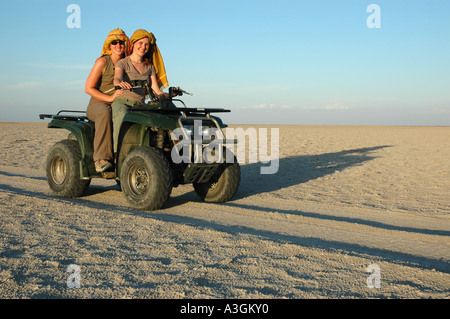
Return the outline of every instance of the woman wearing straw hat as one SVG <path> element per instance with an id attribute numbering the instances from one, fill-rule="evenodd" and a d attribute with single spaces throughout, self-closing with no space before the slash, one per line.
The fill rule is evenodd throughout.
<path id="1" fill-rule="evenodd" d="M 123 89 L 129 89 L 133 86 L 129 82 L 136 80 L 147 81 L 155 96 L 159 98 L 169 98 L 169 94 L 162 91 L 161 89 L 169 87 L 164 65 L 160 52 L 156 43 L 156 39 L 153 34 L 139 28 L 130 38 L 130 50 L 131 54 L 118 62 L 115 69 L 114 82 L 114 86 L 119 86 Z M 114 135 L 113 141 L 114 147 L 114 152 L 117 152 L 117 143 L 122 120 L 126 112 L 127 106 L 145 103 L 145 88 L 139 88 L 132 91 L 126 91 L 120 98 L 115 100 L 112 106 L 113 127 Z"/>
<path id="2" fill-rule="evenodd" d="M 89 119 L 95 122 L 94 151 L 93 156 L 97 173 L 103 172 L 112 166 L 113 159 L 111 103 L 124 92 L 121 90 L 115 90 L 113 82 L 115 65 L 124 57 L 128 48 L 128 44 L 129 40 L 125 33 L 122 29 L 118 28 L 110 32 L 104 43 L 102 50 L 102 55 L 96 61 L 88 77 L 85 87 L 85 92 L 91 96 L 86 114 Z"/>

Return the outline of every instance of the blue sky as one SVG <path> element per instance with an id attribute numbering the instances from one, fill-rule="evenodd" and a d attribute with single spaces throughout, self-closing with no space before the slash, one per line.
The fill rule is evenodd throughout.
<path id="1" fill-rule="evenodd" d="M 0 54 L 0 84 L 3 89 L 0 98 L 0 121 L 39 121 L 38 113 L 52 113 L 62 109 L 85 110 L 90 96 L 84 93 L 84 84 L 94 62 L 100 54 L 103 42 L 110 30 L 120 27 L 130 36 L 137 29 L 142 28 L 154 33 L 165 62 L 170 86 L 179 86 L 195 95 L 182 97 L 189 107 L 221 107 L 231 109 L 232 113 L 222 116 L 230 124 L 404 125 L 450 125 L 450 0 L 369 0 L 198 0 L 144 1 L 60 0 L 24 1 L 19 0 L 2 3 L 0 22 L 3 32 L 3 48 Z M 65 22 L 71 14 L 66 8 L 73 3 L 80 7 L 80 28 L 69 28 Z M 366 21 L 373 12 L 366 12 L 371 3 L 380 7 L 380 28 L 369 28 Z"/>

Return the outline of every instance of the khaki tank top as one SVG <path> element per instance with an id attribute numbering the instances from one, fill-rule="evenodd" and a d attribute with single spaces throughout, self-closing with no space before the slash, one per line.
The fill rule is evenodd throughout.
<path id="1" fill-rule="evenodd" d="M 114 78 L 114 65 L 110 55 L 106 55 L 102 57 L 105 59 L 106 65 L 105 69 L 98 82 L 95 88 L 105 94 L 112 95 L 114 92 L 114 86 L 113 82 Z"/>

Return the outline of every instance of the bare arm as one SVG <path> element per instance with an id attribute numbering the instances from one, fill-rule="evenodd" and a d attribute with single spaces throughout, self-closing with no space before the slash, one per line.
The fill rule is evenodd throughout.
<path id="1" fill-rule="evenodd" d="M 157 80 L 156 75 L 151 75 L 151 87 L 152 89 L 158 97 L 165 96 L 163 97 L 170 98 L 169 93 L 166 93 L 160 90 Z"/>
<path id="2" fill-rule="evenodd" d="M 124 71 L 122 68 L 115 66 L 114 81 L 113 79 L 114 86 L 119 86 L 124 89 L 129 89 L 132 87 L 130 83 L 126 82 L 123 81 L 123 77 Z"/>

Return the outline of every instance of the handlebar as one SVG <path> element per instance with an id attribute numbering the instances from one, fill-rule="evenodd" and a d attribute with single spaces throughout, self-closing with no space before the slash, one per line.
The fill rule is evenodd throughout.
<path id="1" fill-rule="evenodd" d="M 145 88 L 147 87 L 147 83 L 144 81 L 132 81 L 132 85 L 135 85 L 130 88 L 123 88 L 119 86 L 115 86 L 113 87 L 117 90 L 128 90 L 132 91 L 135 89 L 141 88 Z M 169 87 L 169 95 L 172 97 L 177 96 L 181 96 L 184 94 L 192 96 L 193 94 L 181 89 L 180 87 Z M 141 83 L 144 82 L 146 83 Z"/>
<path id="2" fill-rule="evenodd" d="M 134 86 L 130 88 L 122 88 L 119 86 L 118 86 L 113 87 L 117 90 L 128 90 L 133 91 L 133 89 L 144 88 L 146 87 L 140 86 Z"/>
<path id="3" fill-rule="evenodd" d="M 129 84 L 133 85 L 132 86 L 131 88 L 123 88 L 119 86 L 115 86 L 113 87 L 117 90 L 128 90 L 133 91 L 133 89 L 144 88 L 144 89 L 147 88 L 148 84 L 149 83 L 145 80 L 131 80 Z"/>
<path id="4" fill-rule="evenodd" d="M 194 94 L 185 91 L 183 90 L 179 87 L 171 87 L 170 86 L 169 91 L 170 96 L 177 96 L 175 95 L 183 96 L 181 95 L 186 94 L 191 96 Z"/>

